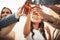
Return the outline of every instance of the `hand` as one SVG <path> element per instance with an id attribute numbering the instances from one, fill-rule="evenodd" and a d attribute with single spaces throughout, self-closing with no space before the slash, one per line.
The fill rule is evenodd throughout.
<path id="1" fill-rule="evenodd" d="M 46 29 L 48 34 L 50 34 L 50 30 L 48 26 L 44 29 Z"/>
<path id="2" fill-rule="evenodd" d="M 23 11 L 22 7 L 20 7 L 17 12 L 17 16 L 19 17 L 23 15 Z"/>
<path id="3" fill-rule="evenodd" d="M 22 3 L 20 8 L 19 8 L 17 12 L 17 16 L 19 17 L 24 14 L 22 13 L 23 11 L 23 7 L 26 1 L 26 0 L 23 1 L 21 0 Z"/>

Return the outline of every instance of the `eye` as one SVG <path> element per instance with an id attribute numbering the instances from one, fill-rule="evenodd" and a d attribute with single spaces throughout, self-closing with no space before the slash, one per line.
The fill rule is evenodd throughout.
<path id="1" fill-rule="evenodd" d="M 6 12 L 1 12 L 1 14 L 4 14 Z"/>
<path id="2" fill-rule="evenodd" d="M 9 14 L 9 12 L 5 12 L 8 14 Z"/>

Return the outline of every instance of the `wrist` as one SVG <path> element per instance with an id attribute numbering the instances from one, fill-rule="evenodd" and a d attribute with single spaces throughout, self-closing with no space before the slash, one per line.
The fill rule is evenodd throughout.
<path id="1" fill-rule="evenodd" d="M 19 17 L 17 13 L 15 13 L 15 18 L 18 19 L 19 19 Z"/>

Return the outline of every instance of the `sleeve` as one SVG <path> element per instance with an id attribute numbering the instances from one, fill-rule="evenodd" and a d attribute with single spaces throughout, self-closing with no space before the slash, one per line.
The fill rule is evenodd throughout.
<path id="1" fill-rule="evenodd" d="M 16 16 L 17 15 L 13 14 L 11 15 L 10 15 L 1 19 L 0 20 L 0 28 L 6 27 L 7 26 L 18 21 L 18 18 L 14 16 Z"/>

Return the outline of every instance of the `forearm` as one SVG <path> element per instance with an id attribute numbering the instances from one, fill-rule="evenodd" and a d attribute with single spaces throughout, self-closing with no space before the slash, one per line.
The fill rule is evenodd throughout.
<path id="1" fill-rule="evenodd" d="M 15 18 L 15 14 L 13 14 L 9 16 L 4 18 L 0 19 L 0 28 L 6 27 L 7 26 L 18 21 L 18 20 L 19 19 Z"/>
<path id="2" fill-rule="evenodd" d="M 26 23 L 24 27 L 24 32 L 23 32 L 25 37 L 27 37 L 30 32 L 30 18 L 28 14 L 27 18 Z"/>
<path id="3" fill-rule="evenodd" d="M 15 23 L 12 24 L 6 27 L 1 29 L 0 34 L 1 32 L 0 37 L 3 36 L 8 35 L 6 34 L 10 33 L 13 28 L 15 24 Z"/>
<path id="4" fill-rule="evenodd" d="M 43 13 L 44 18 L 44 22 L 45 21 L 49 23 L 55 28 L 60 29 L 60 19 L 54 17 L 50 15 L 44 14 Z"/>

